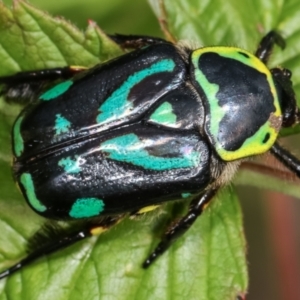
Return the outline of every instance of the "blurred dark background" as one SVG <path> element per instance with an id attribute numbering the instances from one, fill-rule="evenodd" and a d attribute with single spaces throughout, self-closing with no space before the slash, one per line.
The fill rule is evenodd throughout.
<path id="1" fill-rule="evenodd" d="M 270 299 L 275 300 L 291 300 L 300 299 L 300 278 L 298 253 L 300 248 L 300 232 L 299 228 L 300 206 L 300 201 L 287 196 L 259 190 L 251 187 L 237 187 L 243 209 L 246 237 L 248 244 L 248 256 L 250 283 L 249 293 L 246 300 Z M 96 21 L 103 30 L 109 33 L 138 34 L 162 36 L 160 29 L 155 17 L 146 0 L 133 0 L 129 1 L 119 0 L 102 1 L 96 0 L 53 0 L 49 1 L 39 0 L 30 0 L 31 4 L 50 13 L 55 16 L 62 16 L 83 30 L 86 28 L 88 19 Z M 6 4 L 11 5 L 12 0 L 3 0 Z"/>

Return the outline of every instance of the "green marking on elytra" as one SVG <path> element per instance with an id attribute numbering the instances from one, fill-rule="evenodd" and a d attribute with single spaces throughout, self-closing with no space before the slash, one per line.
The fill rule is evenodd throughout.
<path id="1" fill-rule="evenodd" d="M 79 158 L 77 157 L 74 158 L 76 159 L 71 159 L 71 157 L 65 157 L 67 158 L 62 158 L 58 163 L 59 166 L 63 167 L 66 173 L 71 173 L 69 174 L 78 173 L 82 170 L 81 169 L 79 163 Z"/>
<path id="2" fill-rule="evenodd" d="M 71 86 L 73 83 L 73 81 L 72 80 L 68 80 L 58 84 L 40 96 L 40 99 L 46 101 L 51 100 L 61 95 L 67 91 Z"/>
<path id="3" fill-rule="evenodd" d="M 154 170 L 159 171 L 175 169 L 182 168 L 188 168 L 193 167 L 199 164 L 201 160 L 200 157 L 200 153 L 195 151 L 183 151 L 183 153 L 186 152 L 182 157 L 160 157 L 151 155 L 144 149 L 147 145 L 147 141 L 140 141 L 138 137 L 134 134 L 130 134 L 118 137 L 109 140 L 101 144 L 100 149 L 105 152 L 109 153 L 109 158 L 119 161 L 130 163 L 134 165 L 142 167 L 146 169 Z"/>
<path id="4" fill-rule="evenodd" d="M 173 113 L 172 106 L 169 102 L 165 102 L 159 106 L 153 113 L 150 117 L 150 121 L 160 124 L 167 125 L 171 127 L 175 125 L 176 125 L 176 120 L 177 118 L 175 114 Z"/>
<path id="5" fill-rule="evenodd" d="M 59 134 L 68 132 L 70 128 L 71 124 L 69 121 L 60 114 L 57 114 L 56 117 L 55 122 L 55 126 L 54 128 L 56 132 L 56 135 L 60 135 Z"/>
<path id="6" fill-rule="evenodd" d="M 100 112 L 95 120 L 99 123 L 106 123 L 111 121 L 125 116 L 131 112 L 133 108 L 132 102 L 128 101 L 128 97 L 130 92 L 133 87 L 147 77 L 157 73 L 166 72 L 171 72 L 175 69 L 175 64 L 173 60 L 169 59 L 164 59 L 160 61 L 153 64 L 149 67 L 135 73 L 127 78 L 119 88 L 112 93 L 110 97 L 105 100 L 98 110 Z"/>
<path id="7" fill-rule="evenodd" d="M 30 204 L 35 210 L 39 212 L 43 212 L 47 210 L 46 206 L 44 206 L 36 196 L 35 189 L 31 174 L 27 173 L 23 173 L 20 177 L 20 182 L 23 186 L 24 187 L 27 198 Z"/>
<path id="8" fill-rule="evenodd" d="M 80 218 L 87 218 L 96 216 L 100 215 L 100 214 L 104 209 L 105 204 L 104 204 L 103 200 L 96 198 L 78 198 L 74 203 L 69 213 L 69 215 L 73 218 L 79 219 Z"/>
<path id="9" fill-rule="evenodd" d="M 23 120 L 23 116 L 20 117 L 19 116 L 15 123 L 13 128 L 13 132 L 14 150 L 15 154 L 17 157 L 21 156 L 21 155 L 24 150 L 24 141 L 21 132 L 21 125 Z"/>
<path id="10" fill-rule="evenodd" d="M 190 193 L 183 193 L 181 194 L 182 198 L 184 198 L 185 199 L 190 197 L 192 194 Z"/>

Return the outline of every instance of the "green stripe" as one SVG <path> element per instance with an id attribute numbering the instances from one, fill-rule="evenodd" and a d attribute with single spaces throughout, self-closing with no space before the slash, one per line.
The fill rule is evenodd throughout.
<path id="1" fill-rule="evenodd" d="M 35 189 L 31 174 L 27 173 L 23 173 L 20 177 L 20 181 L 23 186 L 24 187 L 27 198 L 30 204 L 35 210 L 39 212 L 43 212 L 47 209 L 36 196 Z"/>
<path id="2" fill-rule="evenodd" d="M 128 77 L 126 81 L 116 90 L 115 90 L 110 97 L 106 99 L 99 109 L 99 113 L 96 120 L 99 123 L 106 123 L 113 120 L 118 119 L 125 116 L 129 114 L 133 107 L 132 102 L 128 101 L 128 97 L 130 92 L 133 87 L 149 76 L 159 73 L 164 72 L 171 72 L 175 69 L 175 64 L 173 60 L 169 59 L 165 59 L 158 62 L 143 70 L 139 71 Z"/>
<path id="3" fill-rule="evenodd" d="M 15 154 L 17 157 L 21 156 L 21 155 L 24 150 L 24 141 L 21 132 L 21 126 L 23 119 L 23 115 L 22 117 L 18 117 L 18 118 L 15 123 L 13 128 L 13 132 L 14 150 Z"/>
<path id="4" fill-rule="evenodd" d="M 101 150 L 109 154 L 109 158 L 119 161 L 130 163 L 134 165 L 142 167 L 146 169 L 154 170 L 159 171 L 169 170 L 181 168 L 190 168 L 199 165 L 201 161 L 199 152 L 193 151 L 187 152 L 185 156 L 179 157 L 170 157 L 172 158 L 154 156 L 149 154 L 144 148 L 146 143 L 145 141 L 141 142 L 138 137 L 134 134 L 129 134 L 124 136 L 118 137 L 107 141 L 101 144 L 100 149 Z"/>
<path id="5" fill-rule="evenodd" d="M 73 85 L 73 81 L 69 80 L 58 84 L 40 96 L 40 99 L 46 101 L 48 101 L 56 98 L 64 93 Z"/>

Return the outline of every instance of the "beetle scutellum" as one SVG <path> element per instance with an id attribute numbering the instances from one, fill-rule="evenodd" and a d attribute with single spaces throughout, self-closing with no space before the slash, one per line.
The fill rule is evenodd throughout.
<path id="1" fill-rule="evenodd" d="M 162 39 L 140 36 L 112 36 L 114 40 L 125 48 L 135 48 L 132 52 L 87 70 L 79 67 L 67 67 L 19 73 L 15 75 L 0 78 L 3 95 L 9 98 L 33 98 L 28 106 L 17 118 L 13 130 L 14 173 L 17 182 L 30 207 L 43 217 L 59 220 L 84 220 L 82 227 L 43 245 L 19 263 L 1 273 L 0 278 L 6 277 L 38 257 L 52 252 L 110 228 L 127 214 L 136 215 L 146 212 L 165 202 L 181 198 L 191 201 L 188 213 L 172 226 L 142 266 L 147 267 L 191 226 L 220 188 L 230 182 L 242 159 L 269 151 L 299 177 L 300 162 L 276 142 L 281 127 L 290 127 L 298 122 L 299 114 L 291 81 L 291 71 L 281 68 L 267 69 L 266 64 L 274 44 L 285 45 L 280 35 L 273 31 L 264 37 L 254 55 L 242 49 L 234 47 L 205 47 L 194 50 L 173 44 Z M 41 82 L 52 82 L 62 80 L 59 84 L 41 93 L 34 88 Z"/>

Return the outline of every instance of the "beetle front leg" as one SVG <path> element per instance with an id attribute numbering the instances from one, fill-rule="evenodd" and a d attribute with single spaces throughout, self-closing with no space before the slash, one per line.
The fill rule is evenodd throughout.
<path id="1" fill-rule="evenodd" d="M 275 44 L 276 44 L 282 48 L 282 49 L 285 48 L 285 41 L 281 35 L 275 31 L 270 31 L 267 35 L 263 37 L 259 44 L 255 54 L 262 62 L 267 63 Z"/>
<path id="2" fill-rule="evenodd" d="M 191 226 L 202 213 L 207 205 L 214 197 L 218 189 L 216 187 L 215 189 L 211 189 L 207 191 L 201 195 L 200 199 L 196 198 L 190 204 L 189 208 L 188 213 L 171 227 L 165 234 L 161 241 L 155 249 L 150 255 L 144 262 L 142 266 L 145 268 L 149 267 L 154 261 L 170 247 L 173 242 L 184 234 Z"/>
<path id="3" fill-rule="evenodd" d="M 300 160 L 298 159 L 294 156 L 288 151 L 282 147 L 277 143 L 275 143 L 270 150 L 271 153 L 283 164 L 295 174 L 300 178 Z"/>
<path id="4" fill-rule="evenodd" d="M 283 113 L 283 120 L 282 127 L 290 127 L 299 122 L 300 118 L 299 110 L 297 106 L 295 93 L 291 79 L 292 75 L 291 71 L 287 69 L 277 68 L 273 68 L 271 71 L 272 75 L 278 86 L 282 91 L 281 102 L 281 106 Z"/>

